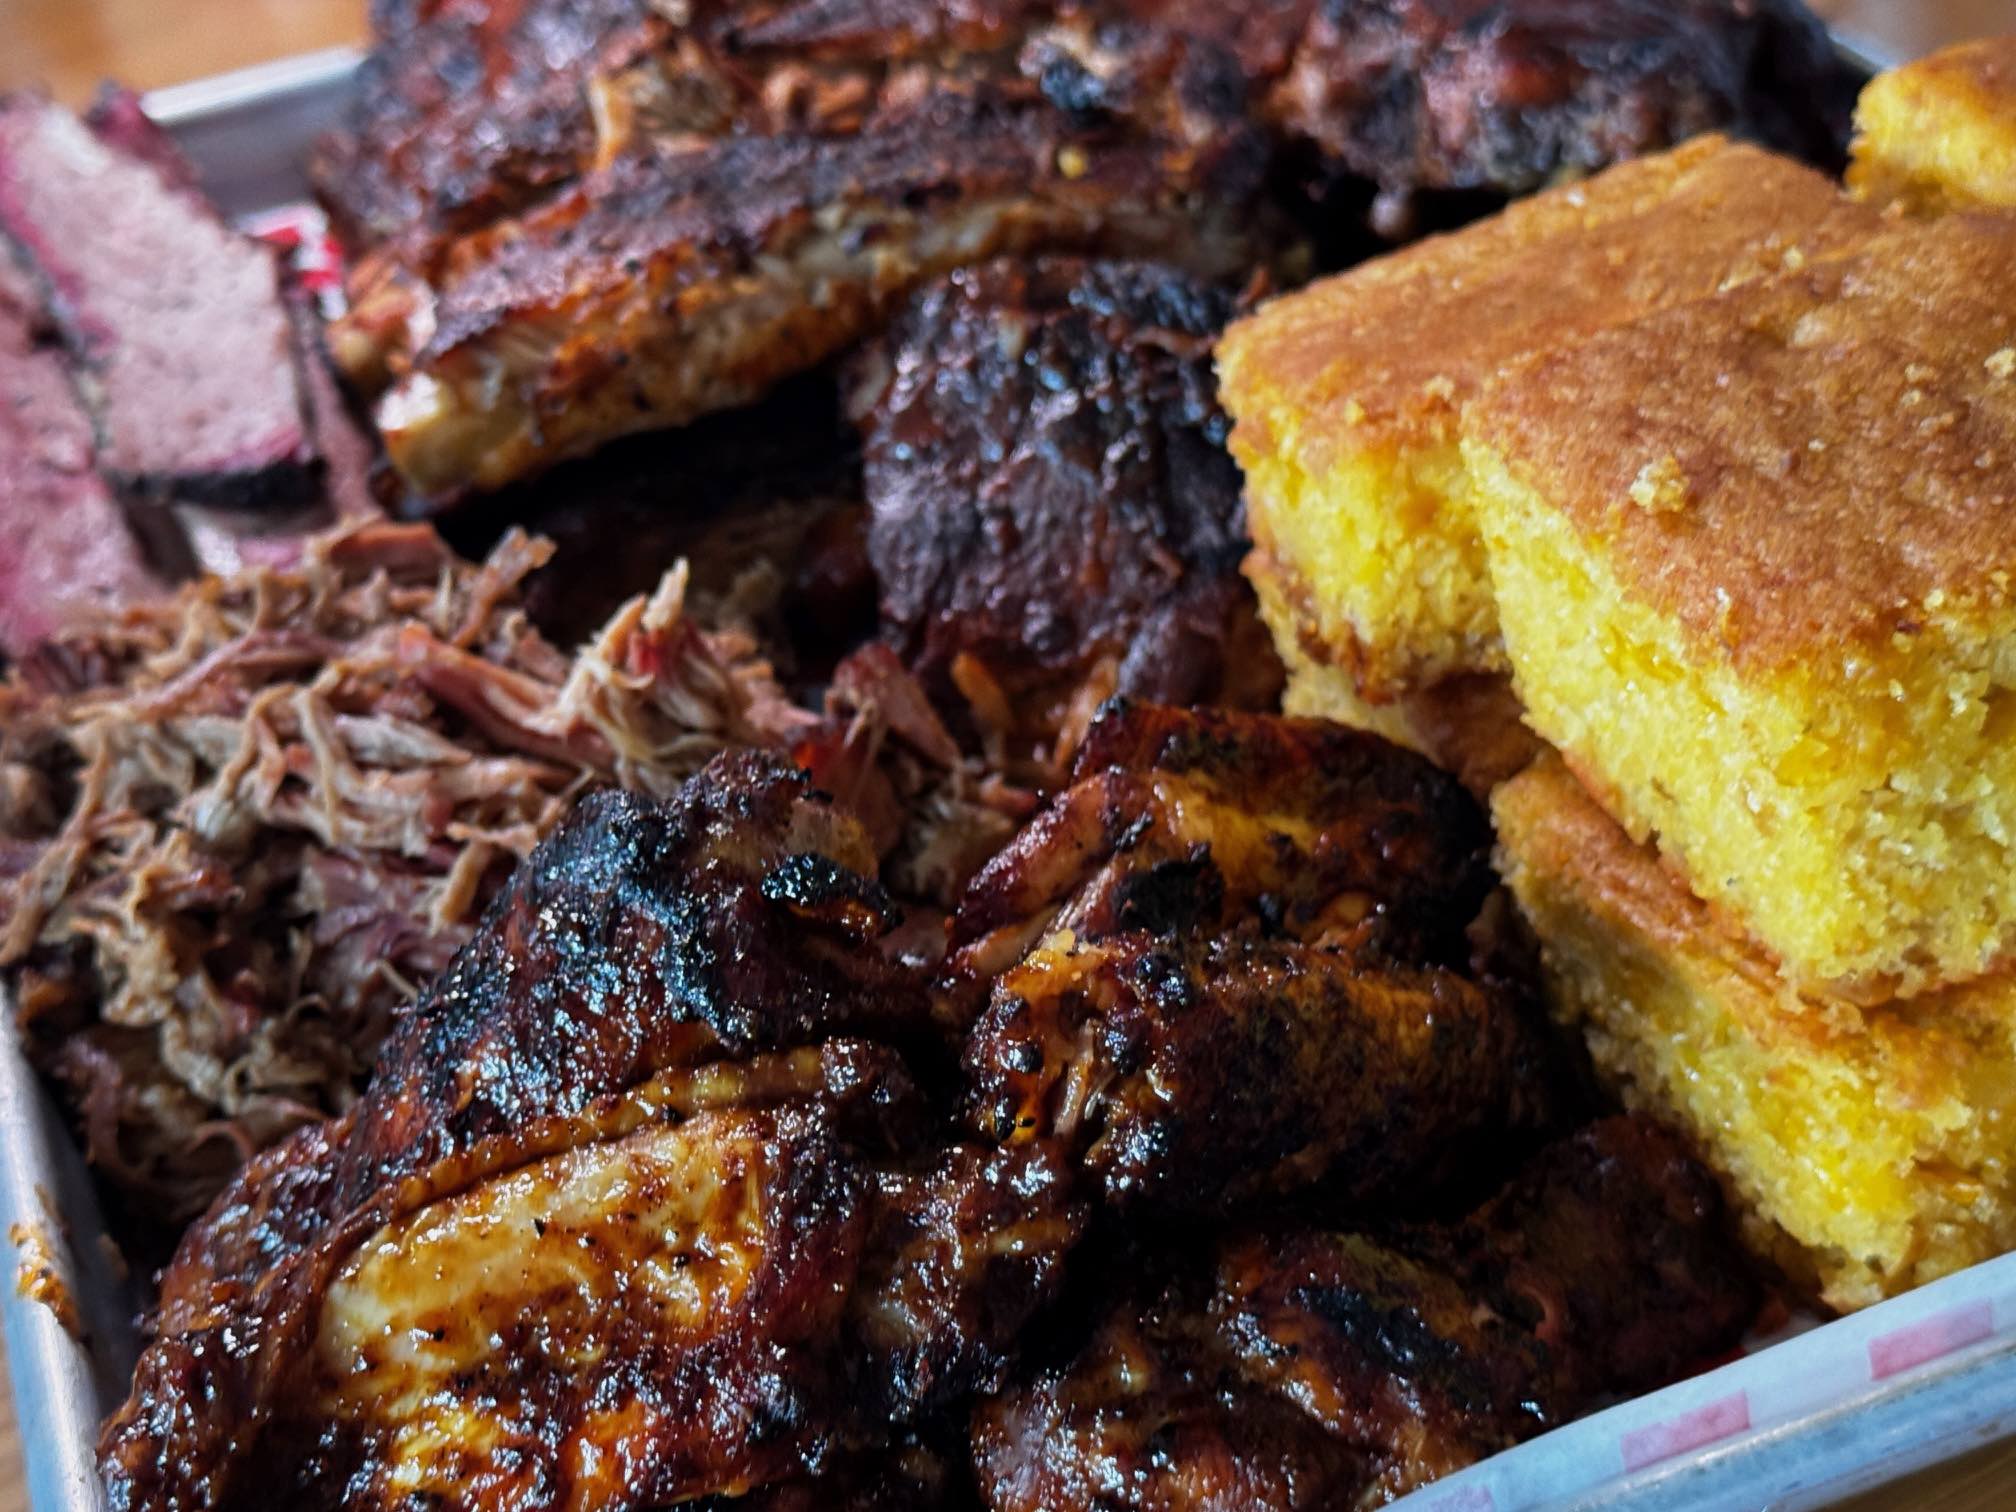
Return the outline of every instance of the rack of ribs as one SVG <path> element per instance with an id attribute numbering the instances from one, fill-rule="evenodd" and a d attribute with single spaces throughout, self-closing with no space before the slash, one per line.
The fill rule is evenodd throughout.
<path id="1" fill-rule="evenodd" d="M 352 305 L 331 346 L 355 382 L 373 393 L 388 452 L 422 502 L 438 506 L 587 452 L 612 438 L 746 402 L 878 329 L 912 289 L 936 275 L 997 256 L 1055 251 L 1159 257 L 1206 278 L 1241 279 L 1287 252 L 1294 215 L 1279 213 L 1274 185 L 1314 174 L 1376 184 L 1391 205 L 1418 191 L 1514 192 L 1713 125 L 1822 155 L 1839 150 L 1849 78 L 1797 4 L 1698 0 L 1653 68 L 1645 65 L 1649 7 L 1529 0 L 1484 8 L 1441 0 L 1281 0 L 1246 8 L 1182 0 L 1014 0 L 949 8 L 914 0 L 701 0 L 674 8 L 636 0 L 382 0 L 373 10 L 379 38 L 350 127 L 321 150 L 317 182 L 353 252 Z M 1516 133 L 1489 100 L 1510 81 L 1528 108 Z M 1788 114 L 1777 96 L 1813 102 Z"/>

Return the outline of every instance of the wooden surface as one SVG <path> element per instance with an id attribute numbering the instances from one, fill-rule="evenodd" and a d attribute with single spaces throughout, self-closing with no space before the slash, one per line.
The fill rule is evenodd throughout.
<path id="1" fill-rule="evenodd" d="M 0 0 L 0 88 L 42 83 L 65 100 L 82 102 L 106 76 L 144 89 L 299 52 L 356 41 L 362 36 L 364 0 Z M 1901 57 L 1960 36 L 2016 29 L 2016 0 L 1812 0 L 1815 8 L 1880 41 Z M 1851 1502 L 1841 1512 L 2007 1512 L 2016 1507 L 2016 1440 L 1978 1452 L 1956 1464 Z M 0 1512 L 25 1512 L 19 1447 L 9 1402 L 0 1393 Z"/>

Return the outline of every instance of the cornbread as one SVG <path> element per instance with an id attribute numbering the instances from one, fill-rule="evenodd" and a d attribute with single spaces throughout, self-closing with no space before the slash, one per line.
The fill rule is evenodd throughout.
<path id="1" fill-rule="evenodd" d="M 1487 386 L 1465 415 L 1465 447 L 1515 684 L 1530 726 L 1559 749 L 1637 840 L 1655 834 L 1701 896 L 1729 910 L 1800 981 L 1875 999 L 1980 975 L 2016 946 L 2016 320 L 2016 217 L 1958 216 L 1905 225 L 1853 253 L 1726 291 L 1538 357 Z"/>
<path id="2" fill-rule="evenodd" d="M 1895 203 L 1917 214 L 1980 206 L 2016 206 L 2016 35 L 1964 43 L 1878 76 L 1862 92 L 1856 110 L 1857 133 L 1847 180 L 1857 196 L 1876 204 Z"/>
<path id="3" fill-rule="evenodd" d="M 1496 791 L 1501 871 L 1541 940 L 1544 969 L 1558 1014 L 1583 1030 L 1596 1061 L 1631 1103 L 1686 1131 L 1733 1191 L 1754 1243 L 1843 1309 L 1866 1305 L 2016 1246 L 2016 979 L 1999 975 L 1919 999 L 1866 1009 L 1838 996 L 1800 993 L 1785 985 L 1769 956 L 1694 898 L 1649 848 L 1632 844 L 1557 760 L 1548 756 Z"/>
<path id="4" fill-rule="evenodd" d="M 1859 240 L 1878 229 L 1875 212 L 1847 203 L 1830 180 L 1792 161 L 1711 136 L 1514 205 L 1502 214 L 1278 299 L 1230 329 L 1220 343 L 1221 399 L 1236 421 L 1230 445 L 1245 471 L 1253 554 L 1249 566 L 1283 657 L 1341 667 L 1367 702 L 1384 703 L 1455 671 L 1498 671 L 1504 664 L 1482 548 L 1463 500 L 1456 423 L 1461 404 L 1504 362 Z"/>

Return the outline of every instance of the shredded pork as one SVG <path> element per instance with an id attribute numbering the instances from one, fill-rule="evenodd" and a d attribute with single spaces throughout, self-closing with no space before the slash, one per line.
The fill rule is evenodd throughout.
<path id="1" fill-rule="evenodd" d="M 64 635 L 27 658 L 0 687 L 0 964 L 9 970 L 30 1055 L 70 1093 L 90 1157 L 146 1218 L 175 1226 L 200 1210 L 243 1159 L 298 1126 L 347 1106 L 392 1018 L 468 937 L 487 899 L 586 786 L 604 781 L 663 795 L 726 746 L 792 747 L 818 724 L 786 699 L 752 638 L 699 626 L 684 612 L 684 567 L 616 613 L 601 633 L 571 657 L 541 637 L 521 609 L 520 590 L 551 548 L 514 532 L 480 565 L 458 559 L 428 527 L 373 522 L 316 539 L 297 569 L 250 568 Z"/>

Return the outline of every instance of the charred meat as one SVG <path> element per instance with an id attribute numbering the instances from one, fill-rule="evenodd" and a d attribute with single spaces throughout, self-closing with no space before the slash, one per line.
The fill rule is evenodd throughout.
<path id="1" fill-rule="evenodd" d="M 995 1512 L 1070 1512 L 1074 1508 L 1326 1508 L 1374 1506 L 1537 1432 L 1607 1391 L 1629 1391 L 1728 1347 L 1753 1315 L 1757 1297 L 1727 1230 L 1713 1179 L 1668 1136 L 1640 1121 L 1614 1118 L 1543 1151 L 1500 1196 L 1457 1225 L 1376 1235 L 1267 1227 L 1228 1234 L 1207 1260 L 1120 1304 L 1074 1358 L 979 1406 L 974 1419 L 974 1457 L 983 1492 Z"/>
<path id="2" fill-rule="evenodd" d="M 1206 1213 L 1314 1187 L 1355 1203 L 1389 1197 L 1479 1133 L 1537 1126 L 1550 1102 L 1530 1004 L 1516 985 L 1469 966 L 1465 932 L 1488 891 L 1482 819 L 1451 778 L 1385 742 L 1319 722 L 1120 705 L 1096 720 L 1078 757 L 1078 780 L 974 881 L 954 922 L 957 950 L 940 987 L 940 1011 L 960 1019 L 984 991 L 985 1004 L 965 1043 L 965 1067 L 975 1121 L 995 1138 L 1061 1140 L 1115 1205 Z"/>
<path id="3" fill-rule="evenodd" d="M 361 378 L 390 384 L 376 411 L 391 456 L 420 494 L 437 499 L 496 486 L 629 433 L 749 401 L 873 331 L 921 280 L 994 254 L 1046 249 L 1172 250 L 1205 274 L 1242 274 L 1265 249 L 1249 232 L 1265 148 L 1238 109 L 1187 111 L 1180 122 L 1080 118 L 1048 101 L 992 26 L 948 38 L 949 52 L 907 61 L 918 40 L 903 17 L 809 41 L 801 34 L 824 14 L 711 16 L 703 6 L 681 40 L 599 96 L 598 115 L 611 133 L 581 177 L 515 216 L 416 254 L 388 244 L 362 265 L 337 349 Z M 1164 38 L 1158 50 L 1180 67 L 1193 49 Z"/>
<path id="4" fill-rule="evenodd" d="M 669 40 L 672 24 L 644 0 L 372 0 L 371 23 L 379 44 L 360 67 L 350 130 L 323 140 L 311 169 L 346 241 L 358 248 L 399 236 L 411 241 L 480 227 L 531 202 L 540 192 L 575 177 L 594 155 L 596 130 L 591 100 L 598 84 Z"/>
<path id="5" fill-rule="evenodd" d="M 983 1131 L 1010 1141 L 1041 1136 L 1080 1150 L 1086 1171 L 1113 1205 L 1205 1213 L 1319 1187 L 1328 1200 L 1385 1201 L 1434 1174 L 1467 1139 L 1535 1125 L 1547 1109 L 1541 1047 L 1519 998 L 1449 969 L 1411 966 L 1376 953 L 1245 936 L 1181 939 L 1134 929 L 1091 943 L 1053 939 L 1000 979 L 965 1051 L 976 1119 Z"/>
<path id="6" fill-rule="evenodd" d="M 102 1448 L 116 1506 L 266 1506 L 280 1485 L 305 1506 L 589 1504 L 641 1508 L 801 1478 L 998 1379 L 1023 1326 L 1055 1286 L 1084 1221 L 1063 1169 L 1042 1150 L 933 1145 L 926 1110 L 894 1050 L 841 1035 L 866 1031 L 899 1041 L 925 1024 L 923 980 L 881 949 L 891 922 L 861 829 L 775 761 L 724 756 L 664 804 L 613 793 L 589 800 L 535 855 L 434 989 L 400 1022 L 367 1095 L 343 1120 L 305 1130 L 252 1164 L 186 1240 L 164 1284 L 159 1333 Z"/>
<path id="7" fill-rule="evenodd" d="M 1281 247 L 1266 182 L 1284 160 L 1381 186 L 1390 203 L 1423 188 L 1515 192 L 1716 126 L 1824 154 L 1839 152 L 1849 81 L 1812 20 L 1791 1 L 1698 0 L 1675 25 L 1659 7 L 1304 0 L 1226 9 L 1182 0 L 1017 0 L 975 7 L 796 0 L 711 0 L 675 10 L 624 0 L 569 7 L 552 0 L 389 0 L 374 10 L 379 37 L 352 128 L 323 149 L 320 184 L 362 258 L 336 348 L 349 370 L 374 391 L 391 455 L 420 494 L 438 502 L 496 486 L 625 434 L 746 401 L 876 329 L 921 281 L 1000 254 L 1067 251 L 1176 257 L 1203 275 L 1242 276 Z"/>
<path id="8" fill-rule="evenodd" d="M 1467 959 L 1466 929 L 1491 889 L 1489 822 L 1457 782 L 1422 759 L 1372 735 L 1320 720 L 1115 702 L 1094 719 L 1075 758 L 1071 783 L 970 884 L 954 919 L 951 983 L 993 980 L 1050 932 L 1089 942 L 1132 928 L 1163 936 L 1257 928 L 1264 934 L 1323 945 L 1384 947 L 1400 958 L 1455 965 Z"/>
<path id="9" fill-rule="evenodd" d="M 1284 126 L 1318 146 L 1328 171 L 1371 181 L 1383 192 L 1376 216 L 1388 235 L 1405 235 L 1412 225 L 1411 202 L 1426 193 L 1465 190 L 1495 198 L 1531 192 L 1564 175 L 1587 173 L 1715 129 L 1832 166 L 1842 159 L 1857 80 L 1818 20 L 1796 0 L 1336 0 L 1319 0 L 1291 68 L 1271 99 Z"/>
<path id="10" fill-rule="evenodd" d="M 1278 672 L 1238 566 L 1246 550 L 1238 471 L 1223 447 L 1228 422 L 1216 402 L 1209 346 L 1232 308 L 1226 293 L 1154 264 L 1041 259 L 962 270 L 917 297 L 860 365 L 871 556 L 886 634 L 942 704 L 965 703 L 983 731 L 1046 755 L 1080 735 L 1088 712 L 1113 693 L 1164 702 L 1261 707 L 1278 692 Z"/>

